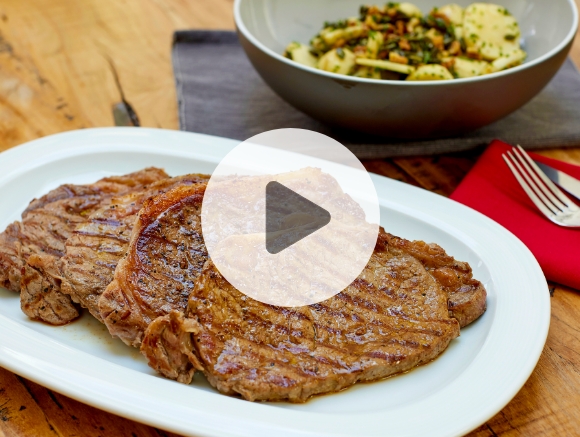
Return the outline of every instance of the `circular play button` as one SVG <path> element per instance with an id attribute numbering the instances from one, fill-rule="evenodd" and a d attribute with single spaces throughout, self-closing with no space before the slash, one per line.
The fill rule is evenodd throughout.
<path id="1" fill-rule="evenodd" d="M 276 181 L 271 181 L 266 186 L 266 249 L 271 254 L 276 254 L 291 246 L 298 241 L 330 223 L 331 217 L 329 212 L 295 192 Z M 280 224 L 277 218 L 282 210 L 285 210 L 283 226 Z"/>
<path id="2" fill-rule="evenodd" d="M 377 195 L 372 180 L 358 159 L 340 143 L 322 134 L 302 129 L 280 129 L 259 134 L 243 142 L 230 151 L 217 167 L 207 185 L 202 207 L 202 227 L 205 243 L 213 263 L 224 277 L 241 292 L 261 302 L 277 306 L 294 307 L 318 303 L 339 293 L 359 276 L 373 253 L 379 229 L 380 212 Z"/>

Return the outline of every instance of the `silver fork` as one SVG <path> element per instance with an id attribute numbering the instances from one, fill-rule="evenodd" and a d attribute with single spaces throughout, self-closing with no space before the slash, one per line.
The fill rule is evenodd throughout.
<path id="1" fill-rule="evenodd" d="M 553 183 L 520 146 L 518 146 L 502 155 L 503 158 L 520 185 L 532 201 L 547 218 L 556 224 L 561 226 L 573 228 L 580 228 L 580 208 L 572 201 Z"/>

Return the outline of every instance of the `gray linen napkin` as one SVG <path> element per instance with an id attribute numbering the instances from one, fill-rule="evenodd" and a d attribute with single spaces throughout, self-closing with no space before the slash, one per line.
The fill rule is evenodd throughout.
<path id="1" fill-rule="evenodd" d="M 360 158 L 364 159 L 441 153 L 465 150 L 484 145 L 496 138 L 531 149 L 549 147 L 580 146 L 580 74 L 569 58 L 556 76 L 542 92 L 521 109 L 496 123 L 459 137 L 423 141 L 406 141 L 372 137 L 353 132 L 341 131 L 323 124 L 297 110 L 278 97 L 263 81 L 251 65 L 239 43 L 235 32 L 221 31 L 179 31 L 174 34 L 173 61 L 179 105 L 180 128 L 184 130 L 244 140 L 259 133 L 272 129 L 293 127 L 317 131 L 332 137 L 348 147 Z"/>

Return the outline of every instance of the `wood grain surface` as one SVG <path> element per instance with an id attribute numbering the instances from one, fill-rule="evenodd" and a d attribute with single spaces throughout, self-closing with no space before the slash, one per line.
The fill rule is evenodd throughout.
<path id="1" fill-rule="evenodd" d="M 0 151 L 42 136 L 77 128 L 113 125 L 112 107 L 124 100 L 133 107 L 142 126 L 178 128 L 175 90 L 170 59 L 170 47 L 173 32 L 178 29 L 205 28 L 233 29 L 232 0 L 1 0 L 0 5 Z M 552 294 L 552 321 L 548 340 L 537 367 L 518 395 L 498 414 L 469 435 L 474 436 L 565 436 L 580 435 L 580 310 L 580 295 L 577 291 L 550 283 Z M 0 437 L 5 436 L 168 436 L 172 434 L 121 418 L 75 401 L 0 368 Z M 476 161 L 482 150 L 468 152 L 432 157 L 421 157 L 366 161 L 366 169 L 448 196 Z M 541 151 L 548 156 L 580 164 L 580 148 Z M 580 43 L 575 43 L 571 56 L 580 66 Z"/>

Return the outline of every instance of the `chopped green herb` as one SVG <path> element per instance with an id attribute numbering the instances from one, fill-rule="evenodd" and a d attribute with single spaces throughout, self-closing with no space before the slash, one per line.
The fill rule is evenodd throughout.
<path id="1" fill-rule="evenodd" d="M 324 28 L 311 40 L 309 49 L 295 42 L 286 48 L 284 56 L 297 62 L 303 62 L 310 66 L 316 66 L 318 60 L 331 51 L 335 53 L 333 62 L 319 63 L 319 67 L 349 75 L 363 77 L 380 78 L 390 80 L 404 80 L 408 73 L 401 74 L 364 65 L 363 59 L 383 62 L 403 56 L 403 61 L 411 71 L 425 65 L 441 65 L 449 70 L 453 77 L 484 74 L 486 63 L 491 67 L 491 61 L 482 58 L 480 50 L 486 49 L 485 54 L 492 53 L 501 57 L 510 57 L 502 49 L 507 43 L 492 44 L 488 35 L 476 29 L 485 29 L 490 32 L 501 32 L 498 36 L 500 40 L 515 41 L 516 48 L 520 33 L 517 23 L 513 19 L 505 20 L 501 17 L 494 22 L 480 17 L 487 17 L 490 11 L 497 17 L 510 14 L 505 8 L 486 5 L 471 5 L 465 12 L 462 26 L 457 27 L 449 21 L 453 18 L 437 6 L 423 17 L 413 12 L 414 6 L 395 2 L 388 2 L 383 6 L 362 5 L 359 9 L 360 17 L 324 22 Z M 482 63 L 482 69 L 478 66 L 472 69 L 457 66 L 454 61 L 458 56 L 475 63 L 473 58 L 477 58 Z M 434 79 L 449 78 L 448 74 L 428 73 Z"/>

